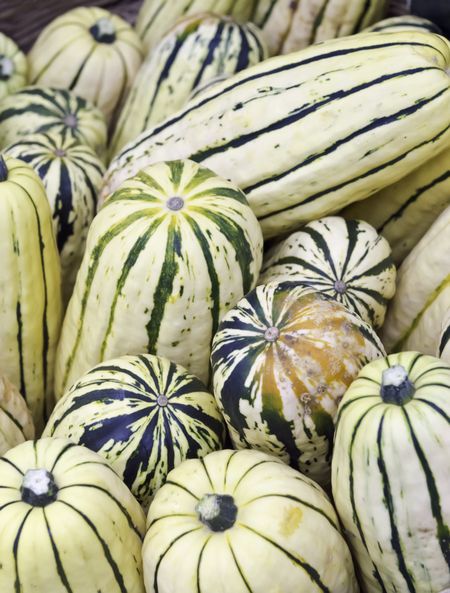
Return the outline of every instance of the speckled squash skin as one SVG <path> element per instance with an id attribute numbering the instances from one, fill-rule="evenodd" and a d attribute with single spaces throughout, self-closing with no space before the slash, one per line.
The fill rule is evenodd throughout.
<path id="1" fill-rule="evenodd" d="M 34 426 L 31 414 L 24 399 L 14 385 L 5 377 L 0 377 L 0 456 L 4 454 L 10 449 L 23 442 L 33 438 L 35 433 Z"/>

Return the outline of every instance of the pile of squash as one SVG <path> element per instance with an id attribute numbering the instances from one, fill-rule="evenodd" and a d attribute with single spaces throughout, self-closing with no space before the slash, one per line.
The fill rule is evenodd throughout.
<path id="1" fill-rule="evenodd" d="M 102 8 L 76 8 L 55 19 L 40 34 L 27 56 L 5 34 L 0 36 L 0 589 L 1 593 L 446 593 L 450 588 L 450 44 L 436 24 L 415 16 L 387 18 L 385 0 L 220 0 L 144 0 L 135 27 Z"/>

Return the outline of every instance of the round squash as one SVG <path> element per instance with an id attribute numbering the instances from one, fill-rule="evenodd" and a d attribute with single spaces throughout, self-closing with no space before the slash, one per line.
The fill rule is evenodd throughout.
<path id="1" fill-rule="evenodd" d="M 391 258 L 391 251 L 388 242 L 378 234 L 372 226 L 363 221 L 355 220 L 345 220 L 339 217 L 327 217 L 309 223 L 298 232 L 291 235 L 268 252 L 263 265 L 260 282 L 266 283 L 272 280 L 295 280 L 306 284 L 343 304 L 375 328 L 379 328 L 383 323 L 388 302 L 395 293 L 396 270 Z"/>
<path id="2" fill-rule="evenodd" d="M 96 366 L 82 377 L 57 404 L 44 432 L 44 436 L 65 437 L 101 454 L 117 472 L 143 506 L 147 508 L 152 496 L 163 483 L 169 471 L 186 458 L 201 457 L 223 446 L 225 434 L 223 421 L 214 398 L 200 381 L 181 367 L 163 358 L 147 355 L 121 357 Z"/>
<path id="3" fill-rule="evenodd" d="M 449 427 L 450 403 L 450 367 L 441 360 L 415 352 L 403 352 L 372 362 L 363 369 L 347 391 L 339 407 L 332 467 L 332 481 L 334 501 L 359 570 L 363 593 L 446 591 L 450 584 L 449 555 L 449 535 L 450 509 L 448 504 L 450 432 Z"/>
<path id="4" fill-rule="evenodd" d="M 29 410 L 24 399 L 14 385 L 4 377 L 0 377 L 0 456 L 7 452 L 8 450 L 25 441 L 34 438 L 34 424 Z"/>
<path id="5" fill-rule="evenodd" d="M 444 318 L 441 331 L 437 353 L 436 355 L 445 361 L 450 364 L 450 306 Z"/>
<path id="6" fill-rule="evenodd" d="M 286 282 L 273 282 L 258 287 L 244 298 L 224 317 L 214 338 L 211 357 L 213 373 L 214 393 L 227 423 L 233 443 L 238 448 L 253 448 L 275 455 L 325 487 L 329 486 L 331 457 L 334 429 L 334 420 L 339 402 L 348 387 L 359 371 L 367 362 L 384 355 L 383 346 L 370 326 L 339 303 L 298 283 Z"/>
<path id="7" fill-rule="evenodd" d="M 295 593 L 303 592 L 354 593 L 358 591 L 349 550 L 340 532 L 334 509 L 324 493 L 317 485 L 274 457 L 255 451 L 236 451 L 226 450 L 209 454 L 202 460 L 187 460 L 171 472 L 166 483 L 155 496 L 147 520 L 148 528 L 143 547 L 144 576 L 147 593 L 194 593 L 216 591 L 220 582 L 220 593 L 266 593 L 270 592 Z"/>
<path id="8" fill-rule="evenodd" d="M 82 144 L 90 146 L 100 157 L 104 157 L 106 149 L 107 131 L 105 120 L 100 110 L 85 100 L 66 90 L 60 90 L 48 88 L 27 87 L 5 98 L 0 105 L 0 147 L 4 148 L 31 134 L 53 132 L 58 133 L 63 137 L 73 137 Z"/>
<path id="9" fill-rule="evenodd" d="M 75 138 L 55 132 L 44 134 L 38 134 L 22 138 L 7 148 L 4 152 L 31 165 L 42 179 L 51 208 L 54 230 L 61 262 L 61 277 L 63 301 L 66 306 L 72 292 L 76 276 L 84 251 L 88 229 L 94 216 L 96 208 L 97 193 L 101 185 L 105 167 L 90 147 L 80 144 Z"/>
<path id="10" fill-rule="evenodd" d="M 0 100 L 23 87 L 27 84 L 28 68 L 28 63 L 26 57 L 13 40 L 4 34 L 0 32 Z"/>
<path id="11" fill-rule="evenodd" d="M 0 553 L 2 568 L 0 572 L 0 591 L 7 592 L 34 593 L 38 591 L 52 593 L 144 593 L 142 578 L 141 541 L 145 526 L 145 517 L 140 506 L 119 478 L 100 456 L 65 439 L 41 439 L 20 444 L 0 459 Z"/>
<path id="12" fill-rule="evenodd" d="M 69 89 L 81 97 L 91 101 L 101 109 L 108 121 L 117 107 L 125 96 L 140 66 L 143 56 L 141 41 L 130 25 L 120 17 L 98 7 L 80 7 L 69 11 L 55 19 L 41 32 L 29 53 L 30 77 L 32 84 L 50 86 Z"/>

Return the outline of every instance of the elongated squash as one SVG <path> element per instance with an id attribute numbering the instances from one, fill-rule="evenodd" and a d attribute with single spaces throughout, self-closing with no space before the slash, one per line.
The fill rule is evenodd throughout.
<path id="1" fill-rule="evenodd" d="M 8 450 L 25 441 L 34 438 L 34 426 L 31 414 L 24 399 L 14 385 L 5 377 L 0 377 L 0 456 L 4 455 Z"/>
<path id="2" fill-rule="evenodd" d="M 437 355 L 448 363 L 450 364 L 450 305 L 443 321 L 437 352 Z"/>
<path id="3" fill-rule="evenodd" d="M 398 272 L 397 292 L 389 307 L 382 333 L 382 338 L 388 352 L 394 352 L 402 350 L 417 350 L 434 356 L 437 350 L 442 321 L 450 307 L 450 205 L 439 217 L 401 265 Z"/>
<path id="4" fill-rule="evenodd" d="M 28 403 L 38 434 L 42 430 L 45 420 L 53 407 L 53 376 L 55 351 L 59 333 L 61 317 L 60 270 L 58 253 L 52 226 L 51 212 L 41 180 L 31 167 L 25 163 L 7 156 L 0 156 L 0 260 L 3 264 L 0 280 L 0 373 L 16 384 Z"/>
<path id="5" fill-rule="evenodd" d="M 26 57 L 13 40 L 4 34 L 0 32 L 0 101 L 7 95 L 15 92 L 27 84 L 28 70 L 28 63 Z"/>
<path id="6" fill-rule="evenodd" d="M 189 158 L 210 168 L 223 177 L 230 179 L 244 191 L 262 226 L 266 238 L 300 227 L 303 223 L 339 210 L 350 203 L 367 197 L 382 187 L 392 184 L 450 144 L 450 78 L 447 70 L 450 65 L 450 45 L 444 38 L 426 33 L 369 33 L 326 42 L 297 53 L 267 60 L 216 85 L 189 103 L 186 108 L 128 144 L 110 165 L 102 192 L 106 195 L 118 187 L 122 181 L 151 163 L 173 158 Z"/>
<path id="7" fill-rule="evenodd" d="M 420 30 L 443 35 L 442 32 L 436 24 L 429 20 L 412 14 L 404 15 L 387 18 L 377 22 L 371 26 L 366 28 L 364 32 L 391 32 L 395 33 L 399 31 L 415 31 Z"/>
<path id="8" fill-rule="evenodd" d="M 305 284 L 343 304 L 375 328 L 379 328 L 383 323 L 388 302 L 395 293 L 396 270 L 391 258 L 391 251 L 388 243 L 365 221 L 351 220 L 347 221 L 340 217 L 327 217 L 310 223 L 300 231 L 293 234 L 267 252 L 262 270 L 260 282 L 264 284 L 272 280 L 294 280 Z"/>
<path id="9" fill-rule="evenodd" d="M 364 367 L 346 393 L 339 407 L 332 465 L 333 498 L 357 566 L 363 593 L 402 593 L 447 592 L 450 584 L 449 539 L 450 510 L 448 503 L 450 433 L 449 426 L 450 404 L 450 367 L 441 360 L 415 352 L 401 352 L 373 362 Z"/>
<path id="10" fill-rule="evenodd" d="M 261 61 L 267 57 L 265 42 L 256 26 L 250 24 L 240 25 L 228 18 L 206 13 L 184 19 L 167 34 L 148 56 L 141 68 L 123 108 L 111 143 L 110 154 L 115 155 L 125 144 L 134 139 L 142 132 L 158 123 L 184 106 L 193 90 L 215 78 L 222 75 L 229 76 Z"/>
<path id="11" fill-rule="evenodd" d="M 450 205 L 450 147 L 414 170 L 408 175 L 392 185 L 385 188 L 366 199 L 351 205 L 342 211 L 341 215 L 347 218 L 362 218 L 374 226 L 378 232 L 386 238 L 391 246 L 393 259 L 398 266 L 417 244 L 443 210 Z"/>
<path id="12" fill-rule="evenodd" d="M 208 379 L 210 345 L 221 317 L 246 293 L 255 286 L 262 262 L 262 236 L 260 228 L 243 194 L 233 185 L 191 161 L 171 161 L 150 167 L 124 183 L 105 203 L 95 218 L 89 231 L 86 250 L 72 297 L 68 307 L 58 348 L 56 383 L 56 392 L 59 397 L 84 373 L 98 363 L 121 355 L 147 353 L 163 356 L 183 366 L 206 383 Z"/>

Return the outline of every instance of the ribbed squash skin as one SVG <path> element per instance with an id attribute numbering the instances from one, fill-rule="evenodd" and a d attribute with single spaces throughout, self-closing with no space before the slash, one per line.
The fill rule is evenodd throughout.
<path id="1" fill-rule="evenodd" d="M 443 322 L 437 351 L 437 356 L 441 358 L 445 361 L 450 364 L 450 306 L 449 308 Z"/>
<path id="2" fill-rule="evenodd" d="M 267 39 L 271 55 L 288 54 L 315 43 L 329 39 L 354 34 L 376 21 L 381 19 L 385 12 L 387 0 L 258 0 L 257 8 L 254 17 L 254 21 L 263 31 Z"/>
<path id="3" fill-rule="evenodd" d="M 0 260 L 3 264 L 0 279 L 0 372 L 14 383 L 25 398 L 31 411 L 38 434 L 42 430 L 45 418 L 53 406 L 53 380 L 55 349 L 59 335 L 61 315 L 60 272 L 58 252 L 53 233 L 51 213 L 42 182 L 30 166 L 21 161 L 5 156 L 5 161 L 8 172 L 7 180 L 0 183 Z"/>
<path id="4" fill-rule="evenodd" d="M 388 301 L 392 298 L 395 292 L 396 271 L 391 256 L 391 252 L 388 242 L 378 234 L 373 227 L 361 220 L 345 220 L 340 217 L 328 217 L 308 223 L 301 231 L 293 234 L 267 252 L 263 266 L 260 281 L 261 285 L 273 280 L 294 280 L 305 284 L 343 304 L 375 328 L 379 328 L 383 323 Z"/>
<path id="5" fill-rule="evenodd" d="M 56 393 L 60 396 L 85 372 L 101 361 L 127 354 L 151 353 L 163 356 L 184 366 L 204 382 L 208 381 L 210 345 L 220 319 L 243 295 L 255 286 L 262 262 L 262 236 L 260 228 L 243 194 L 233 185 L 191 161 L 173 161 L 150 167 L 125 183 L 105 203 L 91 225 L 84 257 L 65 319 L 58 351 Z"/>
<path id="6" fill-rule="evenodd" d="M 339 408 L 332 467 L 333 475 L 333 497 L 348 541 L 359 569 L 363 593 L 403 593 L 446 592 L 450 584 L 449 557 L 449 528 L 450 514 L 448 502 L 450 432 L 448 426 L 450 410 L 450 367 L 438 359 L 415 352 L 403 352 L 376 361 L 366 366 L 344 396 Z M 384 402 L 380 394 L 383 371 L 395 365 L 403 365 L 415 390 L 411 400 L 401 405 Z"/>
<path id="7" fill-rule="evenodd" d="M 364 32 L 391 32 L 395 33 L 401 31 L 415 31 L 420 30 L 431 33 L 442 34 L 442 32 L 438 26 L 430 20 L 409 14 L 384 19 L 375 23 L 371 26 L 366 28 Z"/>
<path id="8" fill-rule="evenodd" d="M 339 401 L 358 372 L 367 362 L 384 355 L 383 346 L 374 331 L 357 316 L 338 303 L 297 283 L 287 282 L 275 282 L 265 285 L 260 285 L 243 299 L 224 317 L 214 338 L 211 356 L 214 392 L 228 426 L 233 443 L 238 448 L 254 448 L 277 456 L 320 484 L 326 487 L 330 481 L 330 467 L 334 428 L 333 423 Z"/>
<path id="9" fill-rule="evenodd" d="M 24 443 L 16 447 L 0 458 L 0 553 L 3 568 L 0 572 L 0 590 L 5 592 L 92 593 L 144 593 L 142 578 L 141 542 L 145 529 L 145 519 L 142 509 L 122 481 L 100 456 L 84 447 L 77 446 L 66 439 L 43 439 Z M 57 488 L 54 501 L 41 506 L 23 500 L 23 488 L 28 470 L 43 469 L 50 473 Z"/>
<path id="10" fill-rule="evenodd" d="M 374 226 L 388 241 L 392 249 L 392 257 L 398 266 L 417 244 L 443 210 L 450 205 L 450 147 L 439 154 L 416 169 L 396 183 L 383 189 L 372 196 L 345 209 L 340 213 L 346 218 L 362 218 Z"/>
<path id="11" fill-rule="evenodd" d="M 61 278 L 63 301 L 66 305 L 73 289 L 77 272 L 83 255 L 88 229 L 93 219 L 96 208 L 97 193 L 101 185 L 105 167 L 90 147 L 79 144 L 75 138 L 67 137 L 55 132 L 31 135 L 9 146 L 5 152 L 11 156 L 27 163 L 35 170 L 43 181 L 47 197 L 51 207 L 54 230 L 61 262 Z"/>
<path id="12" fill-rule="evenodd" d="M 252 16 L 255 4 L 259 0 L 144 0 L 141 7 L 137 18 L 136 29 L 143 41 L 146 53 L 149 54 L 176 22 L 183 17 L 210 11 L 218 15 L 228 15 L 238 22 L 248 22 Z"/>
<path id="13" fill-rule="evenodd" d="M 44 436 L 67 438 L 101 454 L 124 481 L 142 505 L 147 508 L 153 495 L 164 482 L 168 472 L 185 459 L 201 457 L 222 447 L 224 443 L 225 427 L 213 395 L 209 393 L 201 382 L 182 367 L 163 358 L 147 355 L 121 357 L 98 365 L 79 379 L 58 403 L 44 431 Z"/>
<path id="14" fill-rule="evenodd" d="M 114 159 L 106 175 L 103 194 L 107 195 L 125 179 L 150 163 L 173 158 L 189 158 L 210 168 L 223 177 L 230 179 L 244 191 L 262 226 L 266 238 L 299 228 L 301 224 L 337 211 L 350 203 L 367 197 L 382 187 L 392 184 L 449 145 L 450 79 L 446 71 L 450 64 L 450 45 L 444 38 L 426 33 L 403 32 L 397 34 L 369 33 L 326 42 L 291 55 L 267 60 L 213 87 L 161 124 L 142 134 Z"/>
<path id="15" fill-rule="evenodd" d="M 426 354 L 435 355 L 438 344 L 442 321 L 450 307 L 450 205 L 438 218 L 398 269 L 397 288 L 396 294 L 389 307 L 382 333 L 383 342 L 388 352 L 397 352 L 403 350 L 417 350 Z"/>
<path id="16" fill-rule="evenodd" d="M 227 450 L 209 454 L 202 460 L 187 460 L 170 473 L 167 482 L 156 495 L 148 516 L 148 529 L 143 548 L 144 574 L 147 593 L 192 593 L 216 591 L 219 583 L 221 593 L 265 593 L 278 591 L 284 593 L 314 592 L 341 593 L 357 593 L 358 589 L 348 548 L 340 532 L 335 511 L 323 491 L 313 482 L 274 457 L 255 451 L 235 451 Z M 223 532 L 215 532 L 200 521 L 198 506 L 203 497 L 209 494 L 227 495 L 232 498 L 237 510 L 236 522 Z"/>
<path id="17" fill-rule="evenodd" d="M 140 133 L 157 124 L 185 105 L 194 89 L 221 75 L 231 75 L 258 63 L 267 57 L 265 42 L 257 28 L 253 24 L 240 25 L 230 19 L 209 14 L 200 14 L 183 20 L 169 32 L 146 58 L 133 84 L 132 88 L 120 115 L 112 142 L 110 152 L 113 156 L 126 144 L 137 137 Z"/>
<path id="18" fill-rule="evenodd" d="M 26 57 L 13 40 L 4 34 L 0 32 L 0 101 L 9 94 L 13 93 L 23 87 L 27 84 L 28 68 L 28 63 Z"/>
<path id="19" fill-rule="evenodd" d="M 104 156 L 106 148 L 107 130 L 104 117 L 99 109 L 84 99 L 75 95 L 69 91 L 61 89 L 41 88 L 30 86 L 7 97 L 0 103 L 0 147 L 4 148 L 30 134 L 54 132 L 68 138 L 73 137 L 82 144 L 90 146 L 100 157 Z"/>
<path id="20" fill-rule="evenodd" d="M 80 7 L 69 11 L 55 19 L 43 29 L 29 53 L 30 79 L 32 84 L 70 89 L 79 96 L 91 101 L 101 109 L 108 121 L 129 89 L 142 61 L 143 51 L 140 39 L 133 29 L 126 21 L 104 9 L 96 7 Z"/>
<path id="21" fill-rule="evenodd" d="M 34 437 L 34 424 L 29 410 L 24 399 L 14 385 L 5 377 L 0 377 L 0 456 L 4 454 L 10 449 L 21 443 Z"/>

